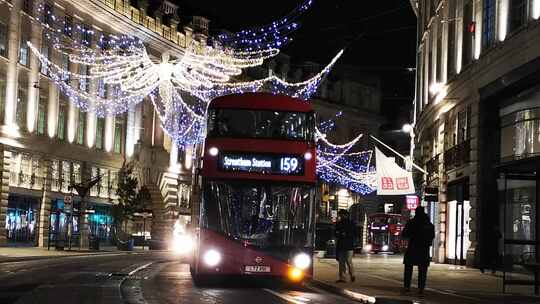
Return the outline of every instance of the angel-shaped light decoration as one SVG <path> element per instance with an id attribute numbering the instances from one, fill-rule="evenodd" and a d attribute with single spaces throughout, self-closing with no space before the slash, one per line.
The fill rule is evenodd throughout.
<path id="1" fill-rule="evenodd" d="M 48 15 L 47 22 L 42 21 L 46 41 L 69 62 L 80 65 L 77 72 L 70 70 L 69 65 L 59 65 L 49 58 L 49 52 L 43 52 L 32 44 L 28 43 L 31 50 L 63 94 L 83 111 L 90 111 L 101 117 L 123 113 L 147 97 L 151 99 L 160 118 L 164 130 L 180 148 L 200 143 L 204 137 L 207 105 L 213 98 L 229 94 L 266 90 L 307 100 L 317 89 L 320 83 L 344 52 L 339 52 L 324 69 L 309 79 L 296 83 L 289 83 L 275 76 L 240 82 L 238 78 L 246 68 L 261 66 L 264 61 L 277 55 L 281 47 L 291 41 L 290 34 L 299 27 L 297 19 L 312 6 L 313 0 L 304 0 L 297 8 L 283 18 L 264 26 L 209 38 L 210 43 L 192 41 L 173 58 L 167 51 L 158 59 L 150 57 L 143 41 L 133 36 L 97 34 L 90 29 L 65 23 L 65 19 L 54 16 L 52 11 L 45 11 L 43 4 L 38 5 L 42 17 Z M 319 175 L 325 180 L 339 183 L 356 192 L 369 193 L 374 189 L 369 161 L 371 157 L 371 152 L 349 153 L 350 149 L 358 142 L 358 138 L 345 145 L 333 145 L 327 141 L 323 131 L 318 131 L 319 162 L 317 168 Z M 67 27 L 72 37 L 82 37 L 80 41 L 64 38 L 64 31 Z"/>
<path id="2" fill-rule="evenodd" d="M 236 79 L 247 68 L 261 66 L 265 60 L 276 56 L 279 52 L 278 46 L 283 46 L 289 39 L 287 35 L 299 26 L 295 20 L 312 5 L 312 0 L 306 0 L 289 15 L 269 25 L 243 31 L 229 35 L 220 35 L 209 43 L 193 40 L 173 58 L 166 51 L 162 56 L 161 60 L 151 59 L 143 42 L 138 38 L 125 35 L 100 35 L 94 48 L 87 40 L 77 44 L 66 44 L 60 32 L 53 27 L 46 26 L 46 35 L 55 50 L 68 57 L 70 62 L 83 66 L 85 73 L 75 73 L 53 62 L 34 45 L 28 43 L 31 50 L 47 69 L 50 76 L 66 96 L 82 110 L 95 112 L 99 116 L 113 115 L 122 113 L 149 96 L 153 102 L 161 120 L 165 132 L 181 147 L 199 142 L 204 136 L 204 125 L 207 104 L 212 99 L 219 96 L 233 93 L 252 92 L 267 88 L 275 93 L 282 93 L 306 99 L 313 94 L 324 77 L 342 54 L 341 51 L 329 65 L 318 74 L 308 80 L 297 83 L 289 83 L 274 76 L 241 82 Z M 109 92 L 105 95 L 75 87 L 71 79 L 79 82 L 99 83 L 98 87 Z M 77 26 L 82 35 L 95 34 Z M 49 20 L 62 20 L 62 18 L 50 18 Z"/>

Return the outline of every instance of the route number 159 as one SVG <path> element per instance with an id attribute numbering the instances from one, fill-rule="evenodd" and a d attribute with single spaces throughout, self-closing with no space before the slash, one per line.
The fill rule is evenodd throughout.
<path id="1" fill-rule="evenodd" d="M 298 159 L 293 157 L 283 157 L 285 158 L 281 158 L 280 165 L 280 170 L 283 172 L 294 172 L 297 170 L 298 166 Z"/>

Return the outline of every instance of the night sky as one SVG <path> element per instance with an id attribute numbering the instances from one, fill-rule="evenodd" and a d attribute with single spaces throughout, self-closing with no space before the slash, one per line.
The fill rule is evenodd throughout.
<path id="1" fill-rule="evenodd" d="M 284 48 L 283 52 L 291 56 L 297 64 L 308 60 L 326 64 L 341 48 L 348 47 L 340 63 L 357 66 L 367 74 L 381 76 L 383 88 L 383 111 L 390 124 L 385 128 L 397 128 L 408 119 L 408 105 L 412 104 L 414 93 L 414 73 L 408 69 L 415 67 L 416 19 L 408 0 L 385 0 L 379 1 L 367 0 L 315 0 L 314 7 L 300 18 L 301 28 L 292 35 L 294 41 Z M 293 10 L 302 0 L 236 0 L 232 1 L 216 0 L 177 0 L 181 16 L 203 15 L 211 20 L 210 29 L 224 28 L 231 31 L 235 31 L 254 26 L 267 24 Z M 390 108 L 394 109 L 398 107 L 405 107 L 400 111 L 384 111 Z"/>

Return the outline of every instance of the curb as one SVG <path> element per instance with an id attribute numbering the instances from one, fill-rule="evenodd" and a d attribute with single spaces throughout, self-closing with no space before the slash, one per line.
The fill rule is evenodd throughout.
<path id="1" fill-rule="evenodd" d="M 330 284 L 315 280 L 311 280 L 308 284 L 316 288 L 338 295 L 343 296 L 349 299 L 360 303 L 371 304 L 375 303 L 378 304 L 413 304 L 414 302 L 409 300 L 391 299 L 391 298 L 368 296 L 370 295 L 363 294 L 346 289 L 337 287 Z"/>

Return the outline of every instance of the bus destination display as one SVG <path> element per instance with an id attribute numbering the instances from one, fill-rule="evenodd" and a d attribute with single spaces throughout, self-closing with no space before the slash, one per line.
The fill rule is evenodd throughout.
<path id="1" fill-rule="evenodd" d="M 251 172 L 256 173 L 291 175 L 298 175 L 303 173 L 303 159 L 297 156 L 291 155 L 279 155 L 257 154 L 252 154 L 224 153 L 220 155 L 219 162 L 219 169 L 226 171 Z"/>

